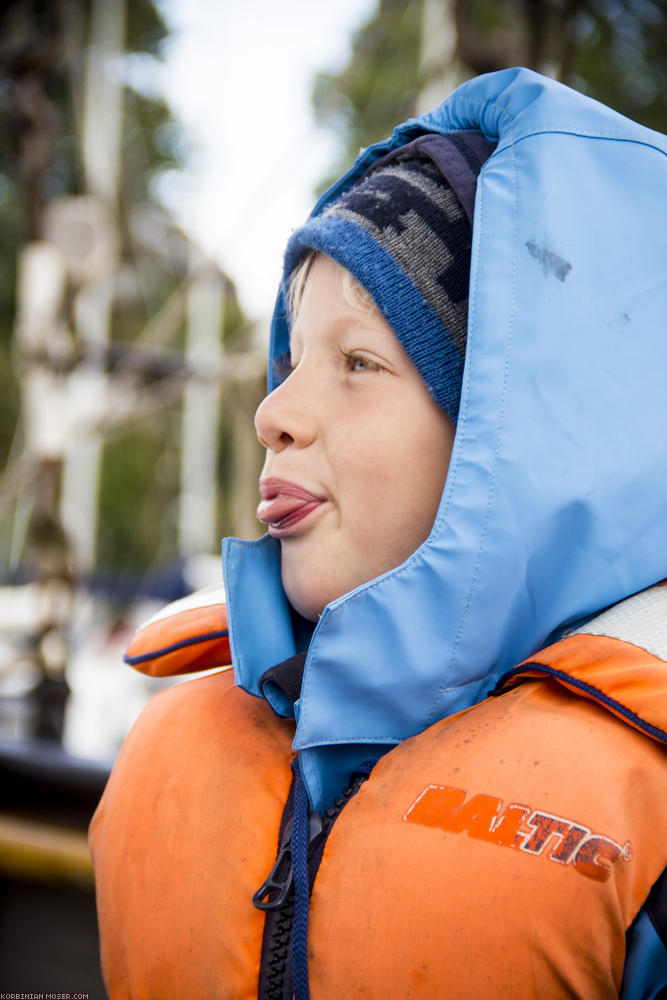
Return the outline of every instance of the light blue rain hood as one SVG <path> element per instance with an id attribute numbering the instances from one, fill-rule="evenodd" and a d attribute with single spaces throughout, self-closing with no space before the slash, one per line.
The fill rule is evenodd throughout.
<path id="1" fill-rule="evenodd" d="M 354 764 L 419 732 L 436 721 L 482 699 L 502 672 L 543 647 L 559 630 L 665 577 L 667 568 L 667 140 L 566 87 L 522 68 L 477 77 L 459 88 L 435 111 L 402 124 L 389 139 L 364 151 L 351 170 L 321 199 L 313 214 L 354 183 L 376 158 L 423 133 L 477 130 L 498 144 L 478 180 L 474 222 L 467 350 L 456 440 L 439 512 L 431 536 L 405 564 L 328 605 L 310 639 L 294 741 L 314 806 L 321 808 L 341 788 Z M 280 580 L 279 544 L 267 536 L 255 544 L 228 538 L 222 548 L 236 683 L 258 696 L 258 679 L 266 669 L 307 646 L 296 633 Z M 283 298 L 274 317 L 273 355 L 288 347 Z"/>

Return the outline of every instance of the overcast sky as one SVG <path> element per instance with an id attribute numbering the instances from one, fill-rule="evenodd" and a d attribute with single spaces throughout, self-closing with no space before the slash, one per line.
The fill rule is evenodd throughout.
<path id="1" fill-rule="evenodd" d="M 350 36 L 375 8 L 375 0 L 214 0 L 159 0 L 159 5 L 172 32 L 166 48 L 166 66 L 162 86 L 175 113 L 187 130 L 193 149 L 186 175 L 168 177 L 161 190 L 180 222 L 221 265 L 235 282 L 244 308 L 253 317 L 267 316 L 273 307 L 284 247 L 291 230 L 302 222 L 313 206 L 313 187 L 327 171 L 336 155 L 335 138 L 315 126 L 310 107 L 311 82 L 317 70 L 341 68 L 347 60 Z"/>

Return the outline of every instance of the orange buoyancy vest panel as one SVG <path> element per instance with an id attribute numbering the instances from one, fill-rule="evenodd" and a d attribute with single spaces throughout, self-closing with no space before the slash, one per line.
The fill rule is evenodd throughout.
<path id="1" fill-rule="evenodd" d="M 151 676 L 163 677 L 206 670 L 231 664 L 225 592 L 222 584 L 199 590 L 167 605 L 145 622 L 134 634 L 124 658 L 126 663 Z"/>
<path id="2" fill-rule="evenodd" d="M 667 580 L 655 585 L 618 603 L 554 644 L 544 649 L 508 672 L 500 682 L 500 686 L 510 686 L 530 677 L 548 676 L 581 695 L 597 701 L 631 725 L 667 744 Z"/>
<path id="3" fill-rule="evenodd" d="M 666 864 L 667 760 L 660 745 L 619 721 L 614 715 L 549 681 L 531 681 L 439 723 L 388 753 L 340 816 L 328 840 L 312 895 L 309 936 L 311 1000 L 424 997 L 429 998 L 609 998 L 619 996 L 625 956 L 625 933 Z"/>
<path id="4" fill-rule="evenodd" d="M 90 841 L 96 876 L 103 974 L 110 1000 L 211 1000 L 256 998 L 264 916 L 250 900 L 271 866 L 276 853 L 280 820 L 291 782 L 293 723 L 276 717 L 267 704 L 236 689 L 230 673 L 212 675 L 175 686 L 152 699 L 125 742 L 91 826 Z"/>
<path id="5" fill-rule="evenodd" d="M 388 753 L 338 818 L 327 843 L 312 896 L 309 939 L 311 1000 L 363 997 L 617 997 L 623 970 L 625 933 L 667 860 L 663 831 L 667 822 L 667 762 L 661 747 L 602 708 L 551 681 L 531 681 L 439 723 Z M 233 687 L 229 675 L 215 675 L 175 687 L 153 699 L 127 740 L 90 830 L 97 879 L 104 977 L 111 1000 L 198 1000 L 256 997 L 264 918 L 250 900 L 274 863 L 281 812 L 289 791 L 292 727 L 261 702 Z"/>

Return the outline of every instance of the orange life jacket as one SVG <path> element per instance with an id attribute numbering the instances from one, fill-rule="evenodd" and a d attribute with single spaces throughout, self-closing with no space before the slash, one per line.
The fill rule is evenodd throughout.
<path id="1" fill-rule="evenodd" d="M 577 633 L 543 651 L 508 677 L 503 693 L 440 722 L 389 752 L 341 813 L 327 841 L 311 898 L 309 937 L 310 994 L 313 1000 L 339 998 L 618 997 L 623 973 L 626 932 L 666 864 L 667 762 L 661 741 L 667 738 L 667 666 L 661 657 L 619 637 Z M 256 997 L 264 917 L 250 900 L 274 864 L 282 811 L 290 788 L 293 722 L 276 717 L 266 703 L 237 689 L 226 672 L 175 686 L 152 700 L 126 740 L 90 830 L 97 883 L 103 969 L 110 1000 L 199 1000 Z"/>

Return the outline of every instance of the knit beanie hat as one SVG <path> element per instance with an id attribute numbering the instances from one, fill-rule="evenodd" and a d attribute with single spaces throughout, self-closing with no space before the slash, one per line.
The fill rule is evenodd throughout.
<path id="1" fill-rule="evenodd" d="M 482 166 L 495 147 L 478 132 L 460 132 L 447 135 L 425 134 L 376 161 L 359 181 L 293 234 L 286 250 L 285 273 L 288 279 L 309 249 L 322 252 L 347 269 L 368 292 L 391 327 L 437 403 L 456 425 L 466 347 L 473 211 L 477 179 Z"/>

